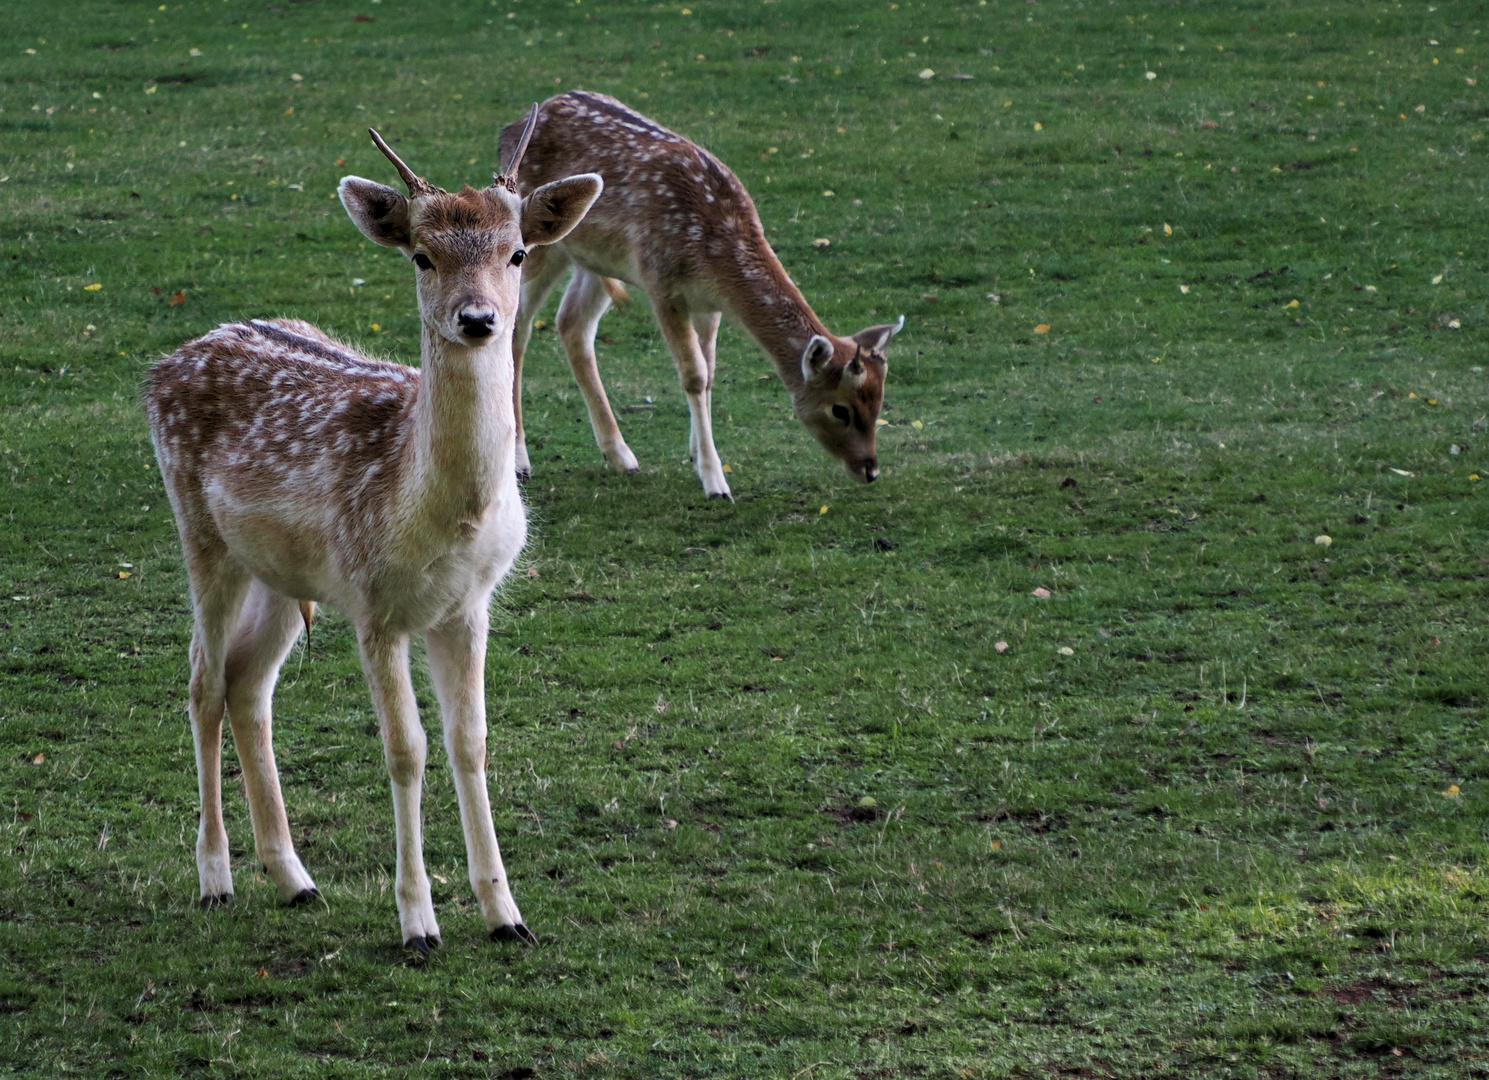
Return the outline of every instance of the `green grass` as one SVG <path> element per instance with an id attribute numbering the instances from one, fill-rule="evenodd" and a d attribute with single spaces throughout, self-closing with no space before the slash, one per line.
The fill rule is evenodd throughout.
<path id="1" fill-rule="evenodd" d="M 1477 3 L 812 3 L 450 2 L 109 4 L 0 10 L 0 641 L 0 1073 L 105 1076 L 893 1077 L 1481 1075 L 1489 1069 L 1486 819 L 1486 424 L 1486 42 Z M 543 946 L 527 951 L 487 943 L 466 887 L 453 787 L 436 748 L 426 789 L 427 849 L 446 946 L 424 964 L 398 949 L 388 787 L 348 624 L 331 614 L 286 667 L 277 702 L 279 757 L 296 841 L 327 903 L 287 911 L 255 870 L 233 752 L 225 752 L 239 902 L 227 913 L 195 909 L 196 792 L 184 702 L 189 615 L 178 547 L 136 397 L 150 360 L 225 319 L 292 314 L 401 360 L 418 356 L 410 269 L 365 247 L 331 194 L 341 174 L 391 175 L 364 133 L 373 121 L 415 169 L 446 187 L 490 175 L 496 132 L 534 100 L 571 85 L 611 92 L 717 151 L 754 193 L 773 244 L 824 320 L 841 333 L 907 313 L 892 352 L 878 484 L 857 488 L 808 439 L 754 347 L 726 330 L 714 411 L 737 504 L 707 503 L 686 460 L 686 405 L 644 304 L 608 316 L 601 362 L 614 404 L 657 403 L 621 417 L 641 475 L 606 473 L 553 334 L 538 334 L 527 366 L 533 543 L 500 602 L 489 667 L 493 804 L 517 898 Z"/>

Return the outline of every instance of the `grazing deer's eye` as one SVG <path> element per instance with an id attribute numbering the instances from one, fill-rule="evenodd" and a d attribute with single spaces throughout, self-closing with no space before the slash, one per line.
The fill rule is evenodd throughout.
<path id="1" fill-rule="evenodd" d="M 511 258 L 511 265 L 516 266 L 520 266 L 523 262 L 525 258 L 526 252 L 522 250 L 513 251 Z"/>
<path id="2" fill-rule="evenodd" d="M 420 270 L 432 270 L 434 266 L 433 262 L 427 256 L 422 253 L 418 253 L 413 256 L 413 260 Z"/>
<path id="3" fill-rule="evenodd" d="M 844 406 L 840 404 L 834 404 L 831 408 L 832 414 L 840 421 L 846 425 L 849 424 L 851 417 L 849 410 Z"/>

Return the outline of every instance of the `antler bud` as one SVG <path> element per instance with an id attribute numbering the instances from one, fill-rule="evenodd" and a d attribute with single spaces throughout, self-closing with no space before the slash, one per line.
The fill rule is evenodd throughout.
<path id="1" fill-rule="evenodd" d="M 441 190 L 417 175 L 402 161 L 386 143 L 375 129 L 368 128 L 375 145 L 391 162 L 408 188 L 411 197 L 425 196 L 435 194 Z"/>
<path id="2" fill-rule="evenodd" d="M 499 173 L 493 175 L 493 183 L 505 186 L 510 193 L 517 194 L 516 180 L 521 161 L 527 149 L 537 121 L 538 105 L 534 102 L 528 115 L 524 129 L 516 149 L 512 156 Z"/>

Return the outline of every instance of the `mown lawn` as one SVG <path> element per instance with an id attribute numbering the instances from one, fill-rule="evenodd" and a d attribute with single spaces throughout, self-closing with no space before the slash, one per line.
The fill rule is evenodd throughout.
<path id="1" fill-rule="evenodd" d="M 0 802 L 0 1073 L 98 1076 L 761 1077 L 1448 1077 L 1489 1073 L 1486 679 L 1486 131 L 1484 15 L 1476 1 L 1204 4 L 1003 0 L 915 3 L 311 0 L 77 3 L 0 8 Z M 765 360 L 735 331 L 722 335 L 715 424 L 737 503 L 708 503 L 686 461 L 686 404 L 644 303 L 606 317 L 601 370 L 623 423 L 640 475 L 606 472 L 553 333 L 538 333 L 527 367 L 533 543 L 500 602 L 488 676 L 496 826 L 537 950 L 488 943 L 467 891 L 452 783 L 432 747 L 425 840 L 446 946 L 422 964 L 398 948 L 388 786 L 348 623 L 330 614 L 286 667 L 277 706 L 280 763 L 297 842 L 326 903 L 290 911 L 258 876 L 231 746 L 227 806 L 238 875 L 234 909 L 196 910 L 196 788 L 184 702 L 190 622 L 181 560 L 136 395 L 150 360 L 225 319 L 294 314 L 393 358 L 418 357 L 410 269 L 364 244 L 331 194 L 341 174 L 392 177 L 364 133 L 373 122 L 420 172 L 446 187 L 490 176 L 496 132 L 534 100 L 574 85 L 612 93 L 718 152 L 750 188 L 782 260 L 835 331 L 908 316 L 892 350 L 879 483 L 858 488 L 802 432 Z"/>

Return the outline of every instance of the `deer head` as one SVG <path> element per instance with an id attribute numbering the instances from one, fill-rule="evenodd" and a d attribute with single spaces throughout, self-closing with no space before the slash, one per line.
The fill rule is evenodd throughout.
<path id="1" fill-rule="evenodd" d="M 847 339 L 813 334 L 801 355 L 802 386 L 793 399 L 797 417 L 831 454 L 843 461 L 849 473 L 865 483 L 878 478 L 875 438 L 887 369 L 886 347 L 889 339 L 904 326 L 903 316 L 895 323 L 870 327 Z"/>
<path id="2" fill-rule="evenodd" d="M 534 105 L 522 145 L 491 186 L 480 190 L 467 186 L 453 194 L 434 186 L 408 168 L 374 130 L 370 133 L 375 144 L 392 163 L 409 190 L 407 197 L 386 186 L 354 176 L 343 177 L 337 192 L 354 223 L 373 243 L 398 249 L 417 266 L 417 301 L 424 326 L 450 343 L 475 349 L 504 334 L 509 340 L 518 304 L 522 264 L 528 248 L 555 243 L 575 227 L 599 196 L 604 183 L 598 174 L 581 174 L 544 185 L 522 200 L 507 178 L 515 175 L 538 112 Z"/>

